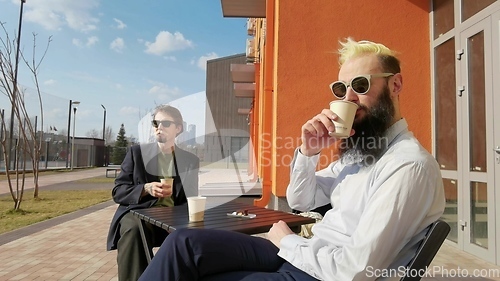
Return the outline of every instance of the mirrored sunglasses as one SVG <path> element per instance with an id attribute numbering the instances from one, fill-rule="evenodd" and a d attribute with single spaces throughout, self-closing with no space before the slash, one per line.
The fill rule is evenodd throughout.
<path id="1" fill-rule="evenodd" d="M 365 94 L 369 91 L 370 87 L 370 79 L 373 77 L 389 77 L 395 75 L 392 73 L 379 73 L 381 74 L 361 75 L 357 76 L 352 79 L 349 83 L 342 81 L 338 81 L 334 82 L 329 85 L 332 92 L 337 98 L 341 99 L 345 98 L 346 93 L 348 87 L 351 87 L 354 92 L 361 95 Z"/>
<path id="2" fill-rule="evenodd" d="M 164 127 L 167 128 L 171 126 L 171 124 L 175 124 L 175 122 L 174 121 L 166 120 L 161 120 L 163 121 L 157 120 L 153 120 L 152 122 L 152 126 L 156 128 L 158 128 L 160 124 Z"/>

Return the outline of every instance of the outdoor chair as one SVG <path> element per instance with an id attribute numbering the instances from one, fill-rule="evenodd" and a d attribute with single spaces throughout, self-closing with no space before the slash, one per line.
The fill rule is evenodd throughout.
<path id="1" fill-rule="evenodd" d="M 327 211 L 331 209 L 332 209 L 332 205 L 329 203 L 323 206 L 318 207 L 315 209 L 311 210 L 311 212 L 315 212 L 321 214 L 323 217 Z M 301 213 L 301 211 L 296 210 L 292 209 L 292 213 L 297 214 Z"/>
<path id="2" fill-rule="evenodd" d="M 416 281 L 420 280 L 423 272 L 425 272 L 446 238 L 450 230 L 450 226 L 445 222 L 441 220 L 437 220 L 429 226 L 429 229 L 418 248 L 416 253 L 414 257 L 410 262 L 407 267 L 408 276 L 402 277 L 399 281 Z"/>

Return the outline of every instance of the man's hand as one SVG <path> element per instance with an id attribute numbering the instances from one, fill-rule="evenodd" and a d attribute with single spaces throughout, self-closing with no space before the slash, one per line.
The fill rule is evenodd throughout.
<path id="1" fill-rule="evenodd" d="M 300 150 L 303 155 L 310 156 L 314 155 L 318 153 L 324 148 L 328 147 L 334 143 L 339 139 L 330 135 L 327 133 L 335 131 L 335 127 L 332 121 L 337 119 L 339 117 L 329 109 L 323 109 L 322 112 L 306 122 L 301 128 L 302 132 L 301 137 L 302 142 Z M 351 130 L 351 135 L 354 135 L 354 130 Z"/>
<path id="2" fill-rule="evenodd" d="M 273 225 L 267 234 L 267 238 L 274 244 L 279 248 L 281 239 L 287 235 L 291 234 L 295 234 L 293 232 L 288 226 L 285 222 L 280 220 L 279 222 L 273 224 Z"/>
<path id="3" fill-rule="evenodd" d="M 159 182 L 151 182 L 144 185 L 144 191 L 154 197 L 162 198 L 167 197 L 172 195 L 172 186 L 168 184 L 163 184 Z"/>

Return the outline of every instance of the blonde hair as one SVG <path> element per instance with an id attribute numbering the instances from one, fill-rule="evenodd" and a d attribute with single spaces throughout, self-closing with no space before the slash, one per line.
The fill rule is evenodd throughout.
<path id="1" fill-rule="evenodd" d="M 382 70 L 387 72 L 396 73 L 400 73 L 400 63 L 396 56 L 396 52 L 390 49 L 382 44 L 364 40 L 360 41 L 356 41 L 349 37 L 343 42 L 339 41 L 341 47 L 338 51 L 339 55 L 339 65 L 341 66 L 348 60 L 359 56 L 366 55 L 374 54 L 380 59 Z"/>

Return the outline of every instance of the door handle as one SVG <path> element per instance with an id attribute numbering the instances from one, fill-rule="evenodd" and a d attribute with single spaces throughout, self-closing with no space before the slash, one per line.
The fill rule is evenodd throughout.
<path id="1" fill-rule="evenodd" d="M 498 146 L 492 150 L 496 151 L 495 152 L 500 154 L 500 147 Z"/>

